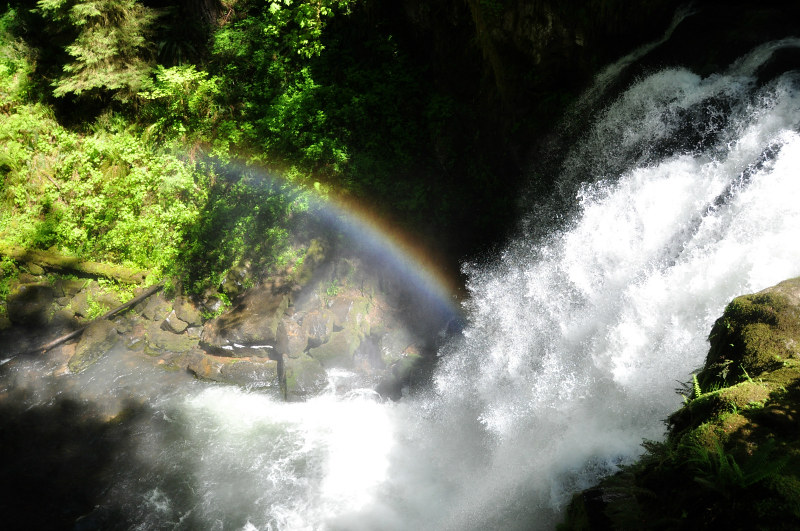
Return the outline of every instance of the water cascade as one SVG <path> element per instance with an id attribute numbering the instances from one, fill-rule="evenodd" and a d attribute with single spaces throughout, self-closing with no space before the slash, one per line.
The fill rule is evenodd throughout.
<path id="1" fill-rule="evenodd" d="M 520 235 L 492 264 L 468 264 L 467 327 L 443 347 L 430 389 L 395 403 L 382 401 L 373 391 L 349 387 L 347 372 L 331 372 L 328 392 L 302 403 L 281 403 L 258 393 L 194 381 L 182 375 L 131 365 L 123 351 L 113 352 L 83 374 L 68 378 L 47 375 L 52 369 L 46 360 L 20 362 L 3 374 L 2 392 L 19 394 L 33 408 L 67 398 L 91 405 L 107 417 L 126 409 L 124 442 L 102 440 L 116 452 L 110 487 L 97 494 L 97 508 L 79 521 L 79 528 L 254 530 L 552 529 L 571 494 L 637 457 L 642 439 L 657 439 L 663 435 L 663 419 L 681 403 L 675 391 L 705 359 L 707 333 L 727 301 L 737 294 L 755 291 L 800 274 L 800 201 L 800 74 L 791 72 L 759 81 L 760 69 L 776 49 L 800 45 L 791 39 L 759 47 L 721 73 L 704 79 L 681 68 L 661 71 L 639 79 L 593 119 L 585 135 L 566 156 L 551 204 L 535 205 L 524 225 L 553 227 L 545 236 Z"/>

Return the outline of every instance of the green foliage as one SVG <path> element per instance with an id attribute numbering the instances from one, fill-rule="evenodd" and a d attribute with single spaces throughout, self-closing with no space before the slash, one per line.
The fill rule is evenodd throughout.
<path id="1" fill-rule="evenodd" d="M 77 96 L 87 93 L 98 95 L 111 92 L 118 98 L 125 100 L 134 95 L 147 84 L 151 66 L 148 39 L 150 28 L 157 16 L 154 11 L 133 0 L 91 0 L 85 1 L 63 0 L 38 0 L 37 5 L 43 16 L 53 22 L 66 25 L 78 33 L 65 49 L 73 61 L 63 66 L 63 76 L 53 83 L 53 94 L 57 97 L 73 94 Z"/>
<path id="2" fill-rule="evenodd" d="M 10 291 L 11 284 L 19 277 L 19 270 L 14 261 L 6 257 L 0 257 L 0 316 L 3 316 L 6 312 L 5 302 Z"/>
<path id="3" fill-rule="evenodd" d="M 143 107 L 143 118 L 153 120 L 147 131 L 155 140 L 178 139 L 185 142 L 191 139 L 211 136 L 219 123 L 222 112 L 219 101 L 222 93 L 222 80 L 190 65 L 167 68 L 160 65 L 155 69 L 153 87 L 139 93 L 140 98 L 150 103 Z"/>
<path id="4" fill-rule="evenodd" d="M 181 253 L 177 260 L 176 273 L 186 280 L 186 287 L 192 292 L 201 292 L 208 287 L 219 286 L 230 269 L 248 259 L 258 270 L 267 269 L 275 264 L 288 249 L 289 243 L 288 227 L 296 213 L 306 209 L 302 191 L 285 182 L 273 179 L 253 167 L 208 162 L 209 179 L 205 184 L 208 194 L 202 210 L 196 221 L 186 233 L 181 245 Z"/>
<path id="5" fill-rule="evenodd" d="M 747 488 L 778 474 L 788 461 L 788 457 L 774 458 L 775 442 L 772 438 L 763 443 L 745 462 L 744 466 L 739 466 L 734 456 L 726 452 L 717 441 L 713 450 L 709 450 L 703 444 L 692 444 L 688 446 L 689 456 L 687 463 L 690 469 L 695 472 L 694 480 L 704 488 L 714 491 L 728 498 Z"/>
<path id="6" fill-rule="evenodd" d="M 87 297 L 87 307 L 88 305 L 86 320 L 91 321 L 101 316 L 111 309 L 106 306 L 95 300 L 93 296 L 90 293 Z"/>
<path id="7" fill-rule="evenodd" d="M 29 77 L 31 73 L 31 52 L 23 43 L 11 36 L 12 30 L 19 24 L 16 10 L 10 9 L 0 16 L 0 101 L 8 104 L 21 102 L 27 97 L 29 89 Z M 2 157 L 0 159 L 0 168 L 3 164 Z"/>
<path id="8" fill-rule="evenodd" d="M 697 376 L 698 375 L 694 374 L 692 376 L 692 385 L 693 393 L 692 398 L 696 399 L 700 397 L 702 393 L 701 387 L 698 381 Z"/>
<path id="9" fill-rule="evenodd" d="M 44 107 L 36 105 L 19 105 L 0 124 L 0 157 L 2 161 L 3 179 L 0 191 L 0 235 L 4 240 L 30 248 L 57 248 L 80 257 L 130 264 L 145 268 L 160 269 L 173 262 L 177 255 L 177 246 L 187 228 L 197 217 L 205 196 L 203 188 L 199 185 L 203 178 L 194 164 L 146 145 L 128 132 L 101 128 L 92 134 L 82 136 L 68 131 L 57 124 Z"/>

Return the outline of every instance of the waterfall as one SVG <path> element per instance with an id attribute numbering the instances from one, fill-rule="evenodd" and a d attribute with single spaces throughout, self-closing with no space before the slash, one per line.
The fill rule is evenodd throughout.
<path id="1" fill-rule="evenodd" d="M 637 81 L 608 106 L 566 158 L 557 188 L 559 205 L 572 204 L 568 218 L 542 238 L 517 238 L 494 264 L 469 264 L 465 269 L 469 277 L 468 324 L 461 337 L 443 348 L 433 390 L 404 407 L 413 411 L 413 428 L 395 453 L 395 473 L 418 471 L 425 480 L 393 481 L 385 494 L 405 500 L 396 529 L 511 529 L 552 528 L 571 494 L 638 457 L 642 440 L 662 438 L 665 418 L 682 403 L 675 390 L 704 362 L 709 328 L 731 298 L 769 286 L 800 273 L 800 203 L 800 76 L 792 72 L 760 84 L 756 75 L 777 49 L 800 46 L 800 41 L 792 39 L 761 46 L 720 74 L 704 79 L 684 69 L 664 70 Z M 532 212 L 526 224 L 544 223 L 551 212 L 546 206 Z M 387 527 L 376 515 L 362 529 Z M 359 528 L 357 519 L 342 525 L 342 529 Z"/>
<path id="2" fill-rule="evenodd" d="M 392 404 L 370 391 L 346 385 L 348 372 L 331 372 L 328 392 L 302 403 L 282 403 L 258 393 L 204 383 L 153 368 L 132 367 L 123 350 L 113 352 L 65 386 L 44 361 L 21 362 L 3 378 L 0 393 L 20 393 L 31 407 L 50 404 L 58 397 L 91 404 L 109 418 L 125 409 L 124 441 L 106 437 L 98 444 L 113 445 L 115 467 L 107 489 L 98 493 L 96 509 L 78 522 L 77 529 L 408 530 L 548 529 L 554 527 L 571 495 L 638 457 L 642 440 L 663 437 L 663 419 L 681 404 L 676 390 L 704 362 L 709 328 L 732 296 L 764 288 L 800 273 L 800 92 L 800 75 L 791 71 L 769 79 L 758 79 L 774 50 L 800 46 L 798 39 L 763 45 L 719 74 L 703 78 L 683 69 L 663 70 L 638 79 L 600 112 L 564 158 L 553 196 L 533 205 L 522 227 L 549 227 L 548 231 L 524 231 L 491 263 L 465 264 L 469 293 L 464 331 L 443 346 L 430 388 Z"/>

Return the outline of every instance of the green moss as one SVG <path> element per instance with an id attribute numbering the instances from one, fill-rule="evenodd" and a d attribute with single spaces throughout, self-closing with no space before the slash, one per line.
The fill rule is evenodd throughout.
<path id="1" fill-rule="evenodd" d="M 791 304 L 787 297 L 777 292 L 763 292 L 758 294 L 742 296 L 735 299 L 727 306 L 721 318 L 716 321 L 709 336 L 710 346 L 705 369 L 697 376 L 702 387 L 723 384 L 729 385 L 748 377 L 755 377 L 766 371 L 778 368 L 782 362 L 800 354 L 800 324 L 797 307 Z"/>

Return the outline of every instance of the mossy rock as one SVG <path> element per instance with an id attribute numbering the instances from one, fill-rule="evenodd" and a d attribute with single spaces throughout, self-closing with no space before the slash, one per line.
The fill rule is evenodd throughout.
<path id="1" fill-rule="evenodd" d="M 755 404 L 763 405 L 770 395 L 770 388 L 762 383 L 746 381 L 736 385 L 706 393 L 690 401 L 682 408 L 669 417 L 669 422 L 674 431 L 682 431 L 689 427 L 695 427 L 703 423 L 711 421 L 722 414 L 747 409 Z"/>
<path id="2" fill-rule="evenodd" d="M 699 395 L 670 417 L 670 428 L 666 442 L 646 445 L 647 451 L 638 462 L 622 471 L 631 478 L 624 498 L 611 493 L 616 476 L 603 480 L 593 491 L 603 493 L 601 497 L 587 498 L 585 492 L 576 496 L 567 511 L 567 518 L 561 529 L 774 529 L 795 529 L 800 515 L 800 394 L 800 362 L 797 349 L 800 330 L 800 279 L 793 279 L 758 293 L 735 298 L 714 325 L 706 364 L 698 377 Z M 615 515 L 645 515 L 634 525 L 620 525 Z M 597 503 L 596 508 L 586 503 L 588 499 Z"/>
<path id="3" fill-rule="evenodd" d="M 327 383 L 327 378 L 326 373 L 319 361 L 305 354 L 303 354 L 295 358 L 284 357 L 284 363 L 283 367 L 284 375 L 284 383 L 285 387 L 284 391 L 286 400 L 291 401 L 302 400 L 310 396 L 316 395 L 324 389 Z"/>
<path id="4" fill-rule="evenodd" d="M 68 362 L 68 367 L 72 373 L 80 373 L 95 363 L 104 355 L 115 346 L 119 338 L 114 324 L 107 320 L 98 320 L 89 325 L 83 333 L 74 353 Z"/>
<path id="5" fill-rule="evenodd" d="M 318 347 L 309 350 L 308 355 L 316 360 L 325 368 L 342 368 L 351 369 L 354 365 L 354 354 L 362 342 L 363 336 L 358 332 L 352 329 L 345 329 L 332 334 L 328 342 Z"/>
<path id="6" fill-rule="evenodd" d="M 794 303 L 795 280 L 755 294 L 737 297 L 726 308 L 721 318 L 716 321 L 709 336 L 710 346 L 705 367 L 698 376 L 698 380 L 703 387 L 715 385 L 729 385 L 748 378 L 754 378 L 766 371 L 780 367 L 784 360 L 800 357 L 800 307 Z"/>
<path id="7" fill-rule="evenodd" d="M 159 356 L 166 352 L 187 352 L 198 345 L 198 341 L 185 334 L 176 334 L 162 328 L 159 323 L 153 323 L 147 327 L 145 334 L 145 345 L 144 350 L 146 354 L 153 356 Z"/>
<path id="8" fill-rule="evenodd" d="M 178 318 L 186 323 L 191 327 L 194 327 L 202 325 L 202 315 L 195 305 L 183 297 L 179 297 L 174 302 L 174 311 Z"/>
<path id="9" fill-rule="evenodd" d="M 245 346 L 271 346 L 278 355 L 286 351 L 288 339 L 283 319 L 289 303 L 288 286 L 279 283 L 252 288 L 239 298 L 229 311 L 217 318 L 205 323 L 201 339 L 201 346 L 212 354 L 219 355 L 231 355 L 232 350 L 236 345 Z"/>
<path id="10" fill-rule="evenodd" d="M 278 362 L 268 359 L 234 359 L 210 355 L 199 349 L 194 349 L 188 353 L 184 359 L 186 369 L 198 379 L 239 386 L 252 389 L 269 390 L 277 397 L 280 393 Z"/>

